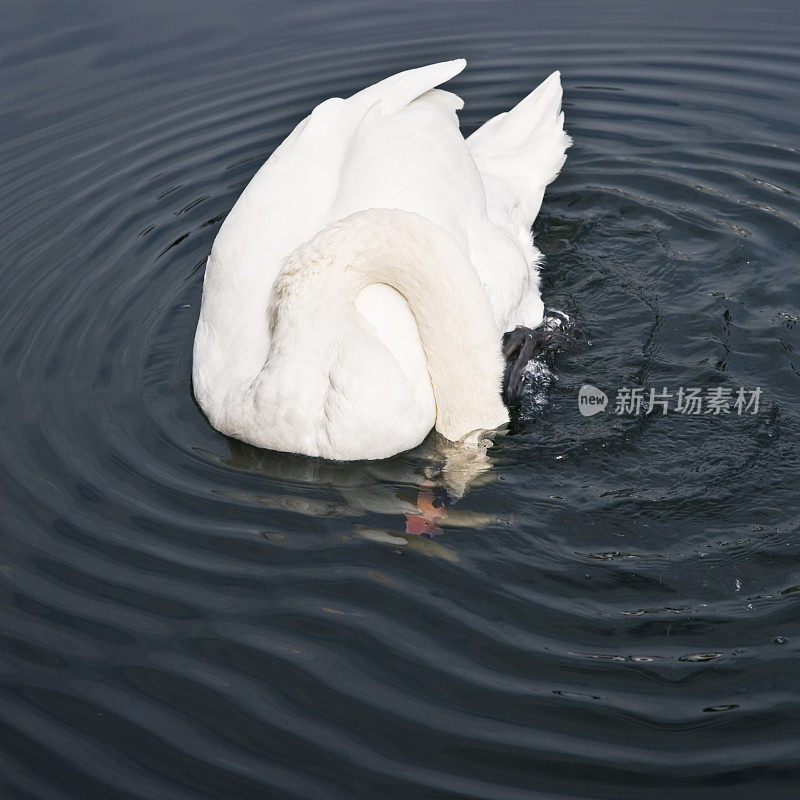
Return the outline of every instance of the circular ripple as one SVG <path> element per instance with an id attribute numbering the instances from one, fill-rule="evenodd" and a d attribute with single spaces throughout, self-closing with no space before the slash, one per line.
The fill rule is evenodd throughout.
<path id="1" fill-rule="evenodd" d="M 2 180 L 11 203 L 3 215 L 2 406 L 8 425 L 0 447 L 3 500 L 3 777 L 11 797 L 531 797 L 750 797 L 755 780 L 768 796 L 785 796 L 797 778 L 796 681 L 798 524 L 796 442 L 800 428 L 795 357 L 799 201 L 796 26 L 770 12 L 756 22 L 734 13 L 715 34 L 702 19 L 630 21 L 610 31 L 592 17 L 536 16 L 511 3 L 504 17 L 479 6 L 441 3 L 397 9 L 313 5 L 233 20 L 208 6 L 188 21 L 174 9 L 133 25 L 127 11 L 90 9 L 72 22 L 21 20 L 0 64 L 7 93 Z M 255 450 L 213 432 L 191 398 L 190 363 L 205 257 L 222 220 L 257 167 L 313 105 L 404 68 L 465 53 L 471 67 L 453 83 L 465 99 L 464 130 L 511 105 L 556 66 L 564 72 L 566 118 L 576 145 L 536 224 L 547 304 L 579 317 L 593 346 L 561 361 L 547 407 L 465 465 L 433 437 L 416 451 L 381 463 L 337 464 Z M 763 410 L 748 418 L 579 418 L 574 407 L 578 387 L 587 380 L 600 386 L 761 385 Z"/>

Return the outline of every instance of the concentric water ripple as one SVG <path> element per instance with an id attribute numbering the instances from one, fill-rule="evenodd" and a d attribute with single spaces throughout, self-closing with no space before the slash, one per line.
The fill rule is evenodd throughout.
<path id="1" fill-rule="evenodd" d="M 1 51 L 3 228 L 0 481 L 3 626 L 0 632 L 0 794 L 4 798 L 503 798 L 791 798 L 798 780 L 800 543 L 798 363 L 800 175 L 800 29 L 791 3 L 756 10 L 704 3 L 678 14 L 635 5 L 606 9 L 576 0 L 544 10 L 521 3 L 307 3 L 296 7 L 178 2 L 153 12 L 95 4 L 11 9 Z M 561 359 L 546 403 L 466 464 L 437 439 L 385 462 L 338 464 L 260 451 L 216 434 L 191 399 L 190 360 L 205 258 L 221 222 L 258 166 L 314 104 L 404 68 L 464 54 L 471 67 L 452 84 L 467 102 L 461 117 L 466 132 L 513 103 L 557 66 L 564 72 L 566 126 L 576 142 L 534 228 L 544 254 L 544 302 L 576 317 L 591 346 Z M 579 416 L 576 391 L 586 381 L 602 387 L 760 386 L 760 413 L 746 416 Z"/>

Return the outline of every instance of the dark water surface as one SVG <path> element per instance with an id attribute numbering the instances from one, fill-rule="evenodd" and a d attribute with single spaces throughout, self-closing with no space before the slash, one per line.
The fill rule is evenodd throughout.
<path id="1" fill-rule="evenodd" d="M 0 8 L 0 278 L 0 409 L 0 798 L 184 799 L 193 798 L 492 798 L 794 798 L 800 796 L 800 359 L 800 160 L 800 21 L 795 4 L 381 3 L 200 2 L 3 4 Z M 563 70 L 567 127 L 576 142 L 534 228 L 545 255 L 544 302 L 578 316 L 592 346 L 560 359 L 547 405 L 498 439 L 461 498 L 437 441 L 383 463 L 340 465 L 268 453 L 229 441 L 210 428 L 190 396 L 190 363 L 205 257 L 225 215 L 257 167 L 313 105 L 405 68 L 464 55 L 471 64 L 451 85 L 465 98 L 464 130 L 513 104 L 557 66 Z M 602 387 L 762 387 L 757 415 L 580 416 L 577 389 L 586 382 Z M 447 504 L 447 519 L 418 516 L 437 499 Z"/>

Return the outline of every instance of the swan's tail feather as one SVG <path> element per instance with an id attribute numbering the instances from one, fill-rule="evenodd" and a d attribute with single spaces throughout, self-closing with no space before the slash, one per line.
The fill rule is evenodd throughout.
<path id="1" fill-rule="evenodd" d="M 562 92 L 560 74 L 557 70 L 513 108 L 490 119 L 467 139 L 468 146 L 479 169 L 486 179 L 499 181 L 508 191 L 513 208 L 506 209 L 507 214 L 515 212 L 525 217 L 522 221 L 527 227 L 532 223 L 540 207 L 545 187 L 556 178 L 566 159 L 565 151 L 571 145 L 571 140 L 564 130 L 564 115 L 561 109 Z"/>

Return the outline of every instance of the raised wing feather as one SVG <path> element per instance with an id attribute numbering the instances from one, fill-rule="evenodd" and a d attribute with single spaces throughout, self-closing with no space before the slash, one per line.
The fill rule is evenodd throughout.
<path id="1" fill-rule="evenodd" d="M 515 107 L 490 119 L 467 139 L 467 143 L 485 182 L 490 213 L 496 222 L 510 218 L 516 226 L 527 234 L 539 210 L 546 186 L 555 179 L 566 159 L 565 152 L 572 140 L 563 130 L 564 116 L 561 110 L 562 90 L 559 71 L 555 71 Z"/>
<path id="2" fill-rule="evenodd" d="M 430 90 L 448 81 L 463 70 L 466 65 L 465 59 L 456 59 L 451 61 L 443 62 L 398 73 L 358 92 L 350 97 L 348 101 L 354 109 L 364 113 L 375 103 L 380 101 L 385 114 L 389 115 L 401 109 Z"/>

